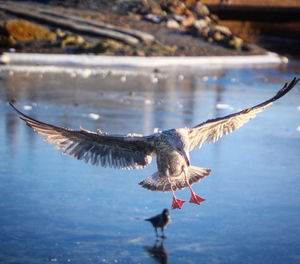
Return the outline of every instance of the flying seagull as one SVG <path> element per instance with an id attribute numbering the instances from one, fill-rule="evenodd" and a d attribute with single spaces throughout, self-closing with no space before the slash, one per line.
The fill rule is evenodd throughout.
<path id="1" fill-rule="evenodd" d="M 107 167 L 127 169 L 137 169 L 144 168 L 152 161 L 152 156 L 156 156 L 156 159 L 158 171 L 143 180 L 139 184 L 143 187 L 152 191 L 172 192 L 173 200 L 172 205 L 172 209 L 181 208 L 185 201 L 181 200 L 175 196 L 175 191 L 188 187 L 191 192 L 190 203 L 200 204 L 204 199 L 199 196 L 192 190 L 191 185 L 210 175 L 211 169 L 195 167 L 190 165 L 190 161 L 189 152 L 198 146 L 199 148 L 206 142 L 215 142 L 223 136 L 235 131 L 277 100 L 291 90 L 297 83 L 300 79 L 294 78 L 290 83 L 286 83 L 281 90 L 279 90 L 275 96 L 264 102 L 257 105 L 229 115 L 219 118 L 208 120 L 191 128 L 179 128 L 167 130 L 146 136 L 137 134 L 119 135 L 110 135 L 100 130 L 96 132 L 89 131 L 80 127 L 80 131 L 53 125 L 38 121 L 24 114 L 18 110 L 10 103 L 14 110 L 19 114 L 21 119 L 36 132 L 48 137 L 44 140 L 50 143 L 57 144 L 56 149 L 62 149 L 64 154 L 70 155 L 79 160 L 83 160 L 92 164 Z"/>
<path id="2" fill-rule="evenodd" d="M 155 216 L 144 220 L 146 221 L 150 221 L 153 226 L 155 230 L 156 236 L 158 236 L 157 228 L 161 228 L 162 234 L 162 238 L 165 238 L 164 233 L 164 228 L 168 225 L 171 220 L 168 209 L 164 209 L 161 214 Z"/>

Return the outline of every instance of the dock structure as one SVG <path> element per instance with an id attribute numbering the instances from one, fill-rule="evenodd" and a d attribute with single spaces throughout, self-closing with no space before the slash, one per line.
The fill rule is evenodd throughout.
<path id="1" fill-rule="evenodd" d="M 283 22 L 300 21 L 300 1 L 296 0 L 250 0 L 252 1 L 244 0 L 231 0 L 227 1 L 213 0 L 203 0 L 202 2 L 208 6 L 211 12 L 218 15 L 221 20 L 237 20 L 258 21 Z"/>

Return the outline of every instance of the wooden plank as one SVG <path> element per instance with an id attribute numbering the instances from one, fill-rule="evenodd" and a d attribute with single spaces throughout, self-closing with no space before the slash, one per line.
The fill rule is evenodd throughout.
<path id="1" fill-rule="evenodd" d="M 127 28 L 118 27 L 111 25 L 105 25 L 105 26 L 98 23 L 94 22 L 81 18 L 69 15 L 65 15 L 56 13 L 49 10 L 45 11 L 40 9 L 36 9 L 42 14 L 44 14 L 52 16 L 60 17 L 64 19 L 68 19 L 79 23 L 89 25 L 103 29 L 106 29 L 126 34 L 132 36 L 141 40 L 145 42 L 151 42 L 155 40 L 154 36 L 148 33 L 133 29 Z"/>
<path id="2" fill-rule="evenodd" d="M 19 16 L 37 21 L 44 24 L 53 25 L 57 27 L 64 28 L 73 31 L 85 34 L 97 36 L 107 38 L 114 39 L 132 45 L 136 45 L 140 42 L 138 38 L 119 32 L 113 30 L 105 29 L 98 28 L 94 26 L 88 25 L 77 24 L 69 20 L 56 18 L 46 15 L 39 14 L 39 13 L 32 10 L 22 10 L 13 7 L 9 7 L 6 5 L 0 5 L 0 9 L 6 12 Z"/>

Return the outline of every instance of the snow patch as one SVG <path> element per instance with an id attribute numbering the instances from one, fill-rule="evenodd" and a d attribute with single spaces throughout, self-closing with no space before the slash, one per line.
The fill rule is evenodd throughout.
<path id="1" fill-rule="evenodd" d="M 95 113 L 90 113 L 89 112 L 88 117 L 94 120 L 98 120 L 100 117 L 100 115 Z"/>
<path id="2" fill-rule="evenodd" d="M 23 108 L 25 110 L 32 110 L 32 106 L 28 105 L 24 105 Z"/>
<path id="3" fill-rule="evenodd" d="M 220 104 L 216 104 L 216 109 L 226 109 L 233 110 L 233 106 L 232 108 L 229 104 L 224 104 L 218 103 Z"/>
<path id="4" fill-rule="evenodd" d="M 43 54 L 25 53 L 4 53 L 5 57 L 5 60 L 12 64 L 28 63 L 32 64 L 51 65 L 71 65 L 76 66 L 80 65 L 85 66 L 124 66 L 147 67 L 157 67 L 174 65 L 179 66 L 187 65 L 190 66 L 195 65 L 205 67 L 204 68 L 228 65 L 237 65 L 245 64 L 243 65 L 264 64 L 276 64 L 287 63 L 288 59 L 272 52 L 269 52 L 264 55 L 240 56 L 211 56 L 177 57 L 151 56 L 153 57 L 123 56 L 109 56 L 89 55 Z"/>

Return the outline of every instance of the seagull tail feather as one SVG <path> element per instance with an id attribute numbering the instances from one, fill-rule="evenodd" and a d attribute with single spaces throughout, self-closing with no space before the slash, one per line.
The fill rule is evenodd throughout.
<path id="1" fill-rule="evenodd" d="M 167 177 L 159 177 L 159 176 L 158 172 L 156 172 L 139 183 L 142 187 L 152 191 L 170 192 L 171 188 L 169 183 L 167 179 Z M 190 185 L 199 181 L 209 175 L 211 171 L 211 169 L 197 167 L 193 166 L 189 166 L 188 171 L 187 178 Z M 183 174 L 179 177 L 173 177 L 171 178 L 173 191 L 180 190 L 184 189 L 187 185 L 184 175 Z"/>
<path id="2" fill-rule="evenodd" d="M 202 168 L 194 166 L 190 166 L 189 168 L 187 177 L 190 185 L 194 184 L 195 183 L 208 176 L 210 175 L 211 169 L 206 168 Z"/>

